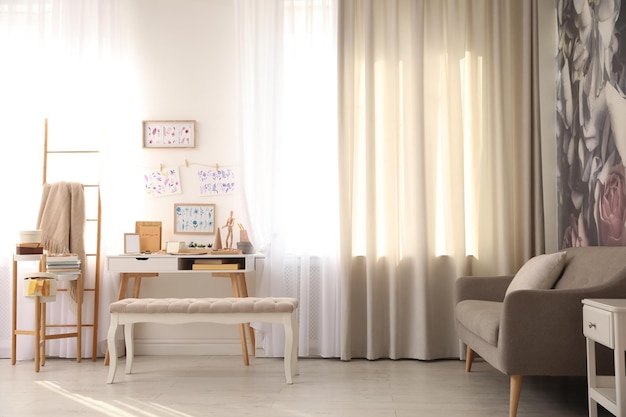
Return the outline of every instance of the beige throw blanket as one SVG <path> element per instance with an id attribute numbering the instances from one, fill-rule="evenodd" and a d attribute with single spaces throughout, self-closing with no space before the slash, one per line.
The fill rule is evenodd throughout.
<path id="1" fill-rule="evenodd" d="M 84 236 L 86 219 L 84 189 L 83 184 L 71 182 L 59 182 L 50 184 L 44 184 L 40 208 L 37 223 L 37 228 L 42 231 L 42 241 L 44 248 L 50 253 L 76 253 L 81 261 L 81 269 L 84 269 L 85 248 L 84 241 Z M 76 281 L 72 281 L 71 293 L 74 300 L 76 300 Z"/>

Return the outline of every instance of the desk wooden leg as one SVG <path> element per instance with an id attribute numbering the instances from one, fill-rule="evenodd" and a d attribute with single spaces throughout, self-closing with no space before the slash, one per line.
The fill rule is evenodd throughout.
<path id="1" fill-rule="evenodd" d="M 245 273 L 236 273 L 237 277 L 240 296 L 243 297 L 248 297 L 247 283 L 246 282 Z M 255 357 L 256 350 L 255 335 L 254 331 L 249 322 L 247 325 L 252 348 L 252 356 Z"/>
<path id="2" fill-rule="evenodd" d="M 242 323 L 239 325 L 239 329 L 242 348 L 243 357 L 244 365 L 247 366 L 249 365 L 249 357 L 245 329 L 246 331 L 246 324 Z M 238 273 L 233 273 L 228 275 L 230 275 L 233 294 L 234 297 L 242 297 L 239 290 Z"/>
<path id="3" fill-rule="evenodd" d="M 135 276 L 134 282 L 133 293 L 133 298 L 139 298 L 140 287 L 141 285 L 142 276 L 138 275 L 140 276 Z"/>
<path id="4" fill-rule="evenodd" d="M 108 366 L 110 361 L 110 357 L 109 350 L 107 347 L 105 354 L 104 362 L 104 366 Z"/>
<path id="5" fill-rule="evenodd" d="M 126 298 L 126 294 L 128 283 L 129 277 L 130 279 L 130 274 L 126 273 L 121 273 L 120 276 L 120 286 L 118 290 L 118 295 L 117 299 L 118 301 L 123 299 Z"/>
<path id="6" fill-rule="evenodd" d="M 239 324 L 239 328 L 240 336 L 242 347 L 242 351 L 244 364 L 245 366 L 249 366 L 249 356 L 248 352 L 247 345 L 245 330 L 245 324 L 241 323 L 243 324 Z"/>

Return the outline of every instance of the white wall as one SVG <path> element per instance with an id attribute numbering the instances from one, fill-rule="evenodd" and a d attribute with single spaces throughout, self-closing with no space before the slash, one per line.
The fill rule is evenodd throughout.
<path id="1" fill-rule="evenodd" d="M 194 164 L 232 166 L 239 169 L 239 153 L 235 138 L 237 133 L 236 116 L 237 101 L 235 88 L 237 65 L 234 1 L 230 0 L 135 0 L 121 2 L 127 31 L 122 41 L 129 64 L 120 81 L 127 83 L 128 96 L 120 98 L 124 111 L 116 125 L 117 134 L 110 134 L 111 145 L 104 150 L 103 200 L 104 215 L 103 248 L 110 253 L 122 252 L 123 232 L 132 232 L 136 220 L 163 221 L 163 242 L 170 240 L 190 240 L 189 235 L 173 235 L 173 204 L 181 202 L 208 202 L 217 204 L 217 225 L 224 224 L 230 210 L 234 210 L 238 222 L 247 223 L 241 195 L 212 198 L 201 197 L 195 189 Z M 556 201 L 556 166 L 554 120 L 554 64 L 556 25 L 554 5 L 550 2 L 540 2 L 541 49 L 541 98 L 546 218 L 546 248 L 548 252 L 556 250 Z M 233 326 L 207 325 L 164 326 L 142 324 L 136 331 L 137 354 L 184 353 L 240 353 L 237 328 Z M 155 279 L 144 279 L 141 295 L 145 297 L 179 297 L 203 295 L 212 296 L 228 296 L 232 293 L 229 281 L 224 279 L 167 274 Z M 141 120 L 193 119 L 197 122 L 196 149 L 141 149 Z M 183 188 L 183 194 L 169 197 L 148 198 L 142 191 L 139 179 L 142 172 L 160 166 L 176 166 L 180 169 Z M 118 276 L 104 273 L 103 304 L 116 294 Z M 254 295 L 254 276 L 248 276 L 249 291 Z M 207 236 L 203 241 L 211 242 L 214 236 Z M 185 168 L 185 160 L 192 164 Z"/>
<path id="2" fill-rule="evenodd" d="M 236 222 L 246 223 L 240 191 L 234 196 L 202 197 L 196 187 L 195 169 L 202 164 L 209 166 L 230 166 L 241 172 L 238 163 L 239 151 L 236 146 L 236 61 L 235 2 L 227 0 L 134 0 L 120 2 L 125 20 L 125 33 L 122 42 L 129 64 L 119 80 L 127 84 L 128 97 L 122 97 L 121 105 L 126 109 L 119 118 L 126 128 L 117 128 L 104 152 L 103 199 L 103 248 L 111 254 L 123 251 L 123 232 L 134 232 L 135 221 L 161 221 L 163 225 L 163 243 L 170 240 L 212 243 L 215 235 L 173 235 L 173 208 L 175 203 L 216 203 L 217 226 L 224 225 L 231 209 L 235 212 Z M 139 325 L 136 332 L 136 353 L 224 353 L 241 354 L 237 326 L 203 324 L 178 326 Z M 192 276 L 180 274 L 162 274 L 159 278 L 142 279 L 141 297 L 231 296 L 231 285 L 229 279 Z M 196 120 L 196 149 L 143 149 L 141 141 L 141 120 Z M 155 168 L 174 166 L 180 169 L 183 194 L 154 198 L 147 197 L 141 186 L 141 173 Z M 109 298 L 116 294 L 118 275 L 105 272 L 103 289 Z M 249 291 L 254 295 L 254 278 L 248 275 Z M 235 243 L 239 235 L 235 232 Z"/>

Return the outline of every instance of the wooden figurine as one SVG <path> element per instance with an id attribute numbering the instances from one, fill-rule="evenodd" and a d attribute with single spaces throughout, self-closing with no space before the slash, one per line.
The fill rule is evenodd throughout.
<path id="1" fill-rule="evenodd" d="M 216 233 L 215 242 L 213 246 L 212 254 L 239 254 L 244 253 L 239 249 L 235 249 L 232 247 L 233 243 L 233 235 L 234 219 L 233 212 L 231 209 L 230 216 L 227 220 L 226 224 L 220 228 L 217 228 Z M 225 245 L 223 248 L 220 231 L 221 228 L 227 228 L 227 234 L 225 240 Z"/>
<path id="2" fill-rule="evenodd" d="M 234 219 L 233 215 L 234 213 L 232 209 L 230 212 L 230 217 L 228 218 L 226 224 L 221 228 L 227 228 L 227 233 L 225 241 L 225 245 L 226 249 L 232 249 L 233 239 L 233 231 Z"/>

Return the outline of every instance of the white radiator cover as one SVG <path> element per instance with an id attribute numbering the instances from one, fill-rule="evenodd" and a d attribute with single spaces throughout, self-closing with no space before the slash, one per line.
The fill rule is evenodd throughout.
<path id="1" fill-rule="evenodd" d="M 321 257 L 310 257 L 307 265 L 308 269 L 303 269 L 303 264 L 300 257 L 285 257 L 282 269 L 282 288 L 284 292 L 278 295 L 296 298 L 300 301 L 298 312 L 300 340 L 307 340 L 309 354 L 318 355 L 321 341 L 322 299 L 322 285 L 323 271 Z M 264 259 L 257 259 L 256 269 L 257 279 L 262 279 L 264 268 Z M 260 342 L 256 346 L 263 346 Z M 277 294 L 268 294 L 277 296 Z"/>

